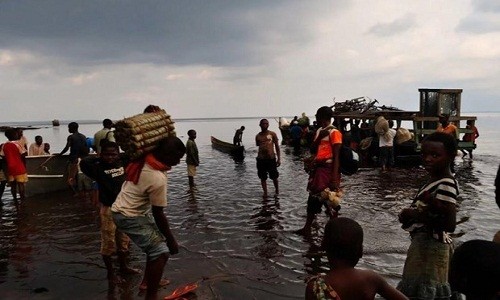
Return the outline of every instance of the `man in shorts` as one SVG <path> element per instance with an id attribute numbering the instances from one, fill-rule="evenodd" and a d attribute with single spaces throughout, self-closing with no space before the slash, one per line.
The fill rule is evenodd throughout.
<path id="1" fill-rule="evenodd" d="M 68 131 L 70 134 L 67 138 L 66 145 L 60 153 L 55 155 L 61 156 L 69 150 L 69 155 L 68 180 L 68 184 L 72 190 L 76 193 L 77 189 L 76 184 L 77 186 L 76 176 L 78 172 L 78 165 L 79 159 L 84 157 L 89 154 L 89 149 L 87 146 L 86 136 L 82 134 L 78 131 L 79 124 L 75 122 L 68 123 Z"/>
<path id="2" fill-rule="evenodd" d="M 279 173 L 277 169 L 281 164 L 280 155 L 280 150 L 278 138 L 275 132 L 268 130 L 269 122 L 267 119 L 261 119 L 259 124 L 261 131 L 256 136 L 256 146 L 258 146 L 257 165 L 258 177 L 260 178 L 263 191 L 263 197 L 268 197 L 267 182 L 268 175 L 273 182 L 275 189 L 275 196 L 279 195 L 279 188 L 278 181 Z"/>
<path id="3" fill-rule="evenodd" d="M 117 229 L 129 236 L 132 241 L 147 255 L 145 274 L 147 292 L 146 299 L 157 299 L 157 294 L 164 268 L 170 254 L 175 254 L 179 251 L 177 242 L 171 231 L 167 217 L 164 213 L 164 209 L 167 205 L 167 177 L 166 172 L 179 163 L 186 151 L 185 145 L 179 138 L 171 136 L 159 141 L 157 146 L 154 150 L 143 157 L 128 164 L 125 172 L 126 178 L 118 195 L 111 209 Z"/>
<path id="4" fill-rule="evenodd" d="M 128 236 L 117 229 L 112 216 L 111 207 L 120 191 L 125 178 L 125 169 L 126 161 L 119 156 L 119 146 L 113 142 L 102 143 L 100 156 L 89 156 L 81 160 L 80 165 L 82 173 L 79 175 L 79 179 L 84 176 L 91 181 L 94 180 L 99 184 L 99 211 L 101 230 L 101 248 L 100 252 L 107 270 L 107 277 L 110 284 L 115 284 L 122 283 L 122 278 L 116 274 L 112 262 L 112 255 L 116 254 L 117 256 L 121 274 L 136 274 L 141 271 L 129 267 L 127 263 L 127 259 L 129 255 L 129 248 L 130 240 Z M 85 187 L 90 189 L 90 185 Z"/>

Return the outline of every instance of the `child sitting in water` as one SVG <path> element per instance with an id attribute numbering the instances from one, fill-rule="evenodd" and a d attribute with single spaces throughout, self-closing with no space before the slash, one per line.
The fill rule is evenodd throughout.
<path id="1" fill-rule="evenodd" d="M 400 300 L 408 298 L 391 286 L 378 274 L 372 271 L 359 269 L 355 267 L 362 255 L 363 249 L 363 231 L 360 225 L 352 219 L 340 217 L 332 219 L 326 224 L 322 246 L 326 252 L 330 266 L 330 270 L 326 275 L 313 277 L 307 284 L 305 299 L 310 300 L 317 299 L 356 300 L 373 299 L 377 293 L 388 300 Z"/>

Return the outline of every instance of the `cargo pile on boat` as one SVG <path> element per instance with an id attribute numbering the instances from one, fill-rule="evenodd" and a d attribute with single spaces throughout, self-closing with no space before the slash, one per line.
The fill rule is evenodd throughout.
<path id="1" fill-rule="evenodd" d="M 165 110 L 161 109 L 154 112 L 140 114 L 115 122 L 115 131 L 114 135 L 118 144 L 125 153 L 131 159 L 136 159 L 149 152 L 155 148 L 158 141 L 166 137 L 176 135 L 175 130 L 174 123 L 171 119 L 171 117 Z"/>
<path id="2" fill-rule="evenodd" d="M 352 99 L 343 101 L 344 102 L 335 102 L 332 108 L 334 112 L 339 113 L 345 112 L 354 113 L 361 113 L 377 111 L 384 111 L 388 110 L 401 111 L 401 110 L 395 107 L 391 106 L 387 106 L 383 105 L 381 106 L 375 105 L 379 102 L 375 99 L 373 100 L 369 98 L 365 97 L 360 97 Z"/>

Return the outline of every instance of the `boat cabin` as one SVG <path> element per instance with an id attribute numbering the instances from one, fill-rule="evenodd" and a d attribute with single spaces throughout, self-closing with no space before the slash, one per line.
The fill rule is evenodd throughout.
<path id="1" fill-rule="evenodd" d="M 419 114 L 413 118 L 413 124 L 416 143 L 420 145 L 421 139 L 427 134 L 429 134 L 435 131 L 439 124 L 439 116 L 445 114 L 450 116 L 449 121 L 459 128 L 459 134 L 472 133 L 471 129 L 466 128 L 467 121 L 471 121 L 474 126 L 477 117 L 473 116 L 461 116 L 461 97 L 462 89 L 419 89 L 420 95 L 420 110 Z M 460 140 L 458 145 L 459 149 L 467 150 L 476 148 L 475 142 L 467 142 Z"/>

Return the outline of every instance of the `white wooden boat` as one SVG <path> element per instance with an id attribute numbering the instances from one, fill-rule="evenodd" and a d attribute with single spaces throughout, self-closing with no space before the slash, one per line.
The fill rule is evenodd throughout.
<path id="1" fill-rule="evenodd" d="M 26 196 L 28 197 L 40 194 L 64 190 L 69 190 L 69 187 L 67 183 L 68 171 L 68 155 L 59 156 L 55 155 L 44 155 L 40 156 L 26 156 L 26 164 L 28 176 L 28 181 L 26 184 Z"/>

